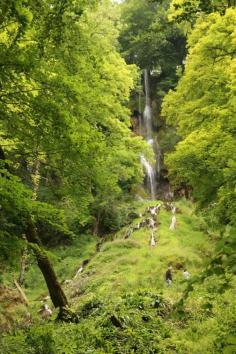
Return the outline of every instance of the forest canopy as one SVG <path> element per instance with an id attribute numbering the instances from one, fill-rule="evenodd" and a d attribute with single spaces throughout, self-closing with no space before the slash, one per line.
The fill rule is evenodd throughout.
<path id="1" fill-rule="evenodd" d="M 195 198 L 205 206 L 211 203 L 216 203 L 214 207 L 221 223 L 235 223 L 235 181 L 236 152 L 235 135 L 235 128 L 236 124 L 235 117 L 235 96 L 236 34 L 235 30 L 236 22 L 236 10 L 228 9 L 225 14 L 215 13 L 199 18 L 193 30 L 188 38 L 189 53 L 186 59 L 185 71 L 175 91 L 170 92 L 165 98 L 163 108 L 163 114 L 167 117 L 167 122 L 176 126 L 178 132 L 183 139 L 177 146 L 175 151 L 167 157 L 167 163 L 172 180 L 177 184 L 184 181 L 193 188 Z M 177 104 L 178 110 L 174 109 Z"/>
<path id="2" fill-rule="evenodd" d="M 92 8 L 83 1 L 74 3 L 55 1 L 50 4 L 34 1 L 11 1 L 2 8 L 5 12 L 1 19 L 1 87 L 0 108 L 2 117 L 1 122 L 1 148 L 8 165 L 10 173 L 19 177 L 25 185 L 33 191 L 35 199 L 54 204 L 55 202 L 62 207 L 70 205 L 77 210 L 81 224 L 86 223 L 91 219 L 91 205 L 96 204 L 96 209 L 116 198 L 120 198 L 125 190 L 130 190 L 142 177 L 138 153 L 143 147 L 142 139 L 131 137 L 129 126 L 129 111 L 126 104 L 136 76 L 136 71 L 134 67 L 127 65 L 116 50 L 117 42 L 116 13 L 110 4 L 110 17 L 106 16 L 105 11 L 108 3 Z"/>

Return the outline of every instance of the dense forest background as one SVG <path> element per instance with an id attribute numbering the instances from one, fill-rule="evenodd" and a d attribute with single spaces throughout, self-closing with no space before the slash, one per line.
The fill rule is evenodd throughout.
<path id="1" fill-rule="evenodd" d="M 236 348 L 235 255 L 236 237 L 236 17 L 235 0 L 126 0 L 122 1 L 96 0 L 49 0 L 0 0 L 0 279 L 0 320 L 2 353 L 191 353 L 236 353 Z M 145 108 L 145 72 L 149 74 L 154 150 L 140 132 Z M 155 200 L 151 200 L 145 183 L 148 179 L 139 158 L 144 155 L 156 170 L 158 155 L 157 191 Z M 153 205 L 160 205 L 161 213 L 155 216 L 155 249 L 150 249 L 149 241 L 150 229 L 145 218 Z M 40 303 L 49 295 L 48 302 L 54 313 L 50 319 L 41 319 L 39 312 Z M 169 265 L 173 265 L 177 281 L 167 288 L 162 276 Z M 180 279 L 179 271 L 190 268 L 191 277 L 187 282 Z M 173 213 L 178 219 L 172 230 L 168 225 Z"/>

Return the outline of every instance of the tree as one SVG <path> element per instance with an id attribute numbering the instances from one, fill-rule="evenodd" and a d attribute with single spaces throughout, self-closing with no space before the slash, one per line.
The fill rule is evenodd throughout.
<path id="1" fill-rule="evenodd" d="M 1 177 L 1 189 L 3 218 L 2 222 L 3 228 L 1 242 L 6 245 L 6 255 L 14 239 L 16 245 L 20 248 L 18 240 L 24 233 L 33 250 L 39 266 L 45 278 L 54 305 L 63 308 L 67 302 L 48 258 L 42 247 L 42 241 L 46 225 L 50 236 L 60 233 L 66 236 L 71 234 L 63 209 L 70 205 L 81 225 L 93 223 L 95 202 L 99 206 L 119 201 L 131 187 L 142 180 L 142 173 L 139 161 L 139 153 L 145 146 L 140 138 L 133 138 L 129 126 L 129 112 L 126 105 L 136 75 L 134 67 L 127 65 L 117 51 L 116 42 L 117 34 L 115 13 L 111 4 L 112 17 L 104 16 L 108 1 L 94 8 L 96 1 L 63 1 L 54 0 L 49 3 L 28 0 L 24 2 L 19 1 L 3 2 L 3 15 L 0 19 L 0 44 L 2 49 L 0 81 L 1 147 L 6 159 L 3 163 L 3 169 L 8 163 L 9 169 Z M 10 242 L 4 243 L 7 234 Z"/>
<path id="2" fill-rule="evenodd" d="M 236 5 L 236 1 L 234 0 L 178 0 L 172 0 L 170 10 L 170 15 L 171 19 L 180 23 L 186 21 L 192 23 L 194 23 L 199 16 L 203 13 L 209 14 L 217 11 L 224 15 L 227 8 L 232 7 Z"/>
<path id="3" fill-rule="evenodd" d="M 123 24 L 120 36 L 121 50 L 128 63 L 135 63 L 142 69 L 148 68 L 149 69 L 159 70 L 159 75 L 155 84 L 158 91 L 158 95 L 163 96 L 163 93 L 174 87 L 178 79 L 176 72 L 176 67 L 182 64 L 185 53 L 185 38 L 175 24 L 168 21 L 168 15 L 169 1 L 151 1 L 143 0 L 138 2 L 133 0 L 127 0 L 121 5 L 122 14 L 121 18 Z"/>
<path id="4" fill-rule="evenodd" d="M 224 15 L 213 13 L 206 18 L 202 17 L 198 20 L 188 40 L 189 52 L 184 75 L 178 85 L 176 91 L 171 91 L 166 97 L 164 102 L 163 111 L 168 123 L 177 127 L 177 131 L 183 140 L 177 146 L 175 151 L 170 154 L 166 160 L 172 181 L 177 185 L 184 181 L 193 188 L 195 198 L 203 205 L 213 205 L 219 220 L 225 224 L 235 224 L 234 214 L 235 210 L 235 176 L 233 172 L 235 164 L 235 129 L 236 125 L 235 116 L 235 57 L 236 53 L 235 38 L 236 10 L 228 9 Z"/>
<path id="5" fill-rule="evenodd" d="M 104 13 L 109 3 L 102 4 L 94 13 L 91 9 L 82 13 L 81 6 L 85 7 L 85 2 L 77 1 L 74 5 L 69 2 L 60 9 L 60 3 L 55 2 L 52 6 L 42 5 L 41 12 L 30 4 L 29 9 L 33 19 L 18 42 L 17 49 L 21 58 L 23 54 L 27 66 L 15 73 L 15 69 L 5 65 L 9 82 L 4 80 L 2 89 L 4 100 L 2 107 L 4 118 L 1 130 L 4 137 L 4 149 L 11 164 L 19 166 L 16 171 L 34 190 L 35 181 L 39 180 L 38 197 L 46 201 L 59 201 L 64 197 L 72 199 L 78 209 L 82 223 L 89 221 L 89 206 L 93 201 L 95 189 L 99 189 L 99 175 L 106 173 L 107 179 L 112 181 L 110 195 L 114 192 L 125 177 L 122 164 L 127 165 L 122 152 L 125 145 L 131 146 L 136 156 L 131 179 L 135 183 L 141 180 L 141 170 L 137 171 L 139 164 L 138 150 L 141 150 L 141 140 L 137 138 L 131 143 L 131 134 L 129 128 L 129 112 L 124 104 L 128 98 L 135 74 L 134 68 L 127 66 L 116 50 L 116 38 L 118 34 L 114 24 L 116 20 L 114 9 L 112 17 L 104 22 Z M 8 92 L 13 73 L 18 86 L 14 91 Z M 113 174 L 110 166 L 112 157 L 117 165 Z M 7 47 L 12 37 L 3 37 L 3 44 Z M 63 17 L 63 24 L 56 23 L 55 16 Z M 121 159 L 117 159 L 119 149 L 121 149 Z M 121 175 L 119 177 L 118 164 Z M 74 188 L 75 183 L 79 188 Z"/>

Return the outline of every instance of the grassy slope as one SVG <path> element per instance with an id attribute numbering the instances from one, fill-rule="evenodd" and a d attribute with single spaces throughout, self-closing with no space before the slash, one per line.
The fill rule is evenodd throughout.
<path id="1" fill-rule="evenodd" d="M 211 242 L 206 234 L 200 231 L 203 222 L 194 214 L 192 204 L 186 201 L 176 203 L 180 210 L 177 216 L 177 227 L 175 231 L 169 231 L 172 214 L 162 209 L 157 218 L 159 224 L 155 234 L 158 243 L 155 248 L 150 248 L 150 230 L 145 228 L 135 231 L 128 240 L 123 239 L 125 232 L 130 226 L 124 228 L 117 233 L 113 241 L 106 242 L 101 246 L 101 251 L 95 255 L 97 238 L 87 235 L 81 235 L 70 247 L 65 246 L 49 251 L 49 255 L 60 280 L 72 279 L 84 259 L 92 259 L 82 275 L 71 285 L 65 287 L 66 292 L 71 296 L 71 288 L 80 289 L 83 294 L 79 299 L 78 304 L 82 303 L 95 292 L 98 295 L 110 298 L 111 293 L 118 296 L 127 290 L 147 287 L 171 293 L 174 301 L 183 289 L 182 271 L 175 268 L 180 264 L 187 267 L 192 275 L 197 272 L 212 249 Z M 34 258 L 31 258 L 31 264 L 26 274 L 25 291 L 32 305 L 40 306 L 37 300 L 47 295 L 47 289 L 43 277 L 36 264 Z M 164 281 L 164 274 L 169 264 L 174 265 L 174 283 L 171 289 L 166 288 Z M 134 203 L 135 211 L 142 213 L 151 202 Z M 9 273 L 5 283 L 11 285 L 13 275 Z M 136 224 L 142 219 L 135 219 L 131 226 Z"/>
<path id="2" fill-rule="evenodd" d="M 65 286 L 65 290 L 73 306 L 80 315 L 80 324 L 55 324 L 52 320 L 45 324 L 37 318 L 36 310 L 39 306 L 38 296 L 46 292 L 37 269 L 34 265 L 27 275 L 27 294 L 33 303 L 34 325 L 29 330 L 16 332 L 14 335 L 8 336 L 2 342 L 3 354 L 41 353 L 46 354 L 78 354 L 93 353 L 102 354 L 106 353 L 127 354 L 137 353 L 142 354 L 167 353 L 188 354 L 204 354 L 235 353 L 235 347 L 232 343 L 233 324 L 235 323 L 236 303 L 231 288 L 223 294 L 218 293 L 219 279 L 209 278 L 206 283 L 197 285 L 185 305 L 183 318 L 176 317 L 172 306 L 180 299 L 187 284 L 182 277 L 182 270 L 177 269 L 181 265 L 187 267 L 192 277 L 200 273 L 214 248 L 214 243 L 205 230 L 204 222 L 194 214 L 192 204 L 187 201 L 180 201 L 175 204 L 181 210 L 177 215 L 177 227 L 175 231 L 169 230 L 172 214 L 162 209 L 157 219 L 160 223 L 155 235 L 158 241 L 157 247 L 150 249 L 150 229 L 143 228 L 133 233 L 128 240 L 123 239 L 127 227 L 116 234 L 114 240 L 103 244 L 99 253 L 94 254 L 96 241 L 94 238 L 82 237 L 72 247 L 56 250 L 54 255 L 57 272 L 61 279 L 72 279 L 82 260 L 92 257 L 91 261 L 81 275 L 71 283 Z M 168 288 L 164 281 L 164 275 L 169 263 L 174 267 L 174 284 Z M 134 209 L 142 213 L 151 202 L 134 204 Z M 205 307 L 210 301 L 214 305 L 209 309 Z M 135 219 L 132 225 L 138 224 L 139 219 Z M 118 319 L 118 326 L 111 321 Z M 224 344 L 226 351 L 221 348 Z"/>
<path id="3" fill-rule="evenodd" d="M 177 205 L 181 212 L 177 214 L 177 227 L 175 231 L 169 231 L 172 214 L 162 209 L 157 219 L 160 223 L 155 234 L 158 243 L 155 248 L 151 248 L 149 244 L 150 238 L 150 230 L 147 228 L 143 228 L 133 233 L 129 239 L 124 239 L 125 228 L 118 233 L 114 241 L 107 242 L 101 247 L 101 252 L 97 254 L 81 276 L 83 280 L 80 285 L 80 280 L 73 285 L 76 287 L 82 287 L 83 295 L 79 300 L 79 304 L 89 297 L 95 292 L 97 296 L 110 298 L 111 294 L 115 297 L 128 290 L 148 287 L 154 290 L 163 291 L 166 295 L 170 296 L 173 301 L 177 300 L 185 286 L 182 276 L 182 270 L 176 269 L 181 265 L 187 267 L 191 275 L 198 273 L 207 257 L 212 249 L 212 243 L 204 232 L 200 231 L 202 223 L 193 212 L 192 205 L 187 202 L 178 202 Z M 169 264 L 172 264 L 174 268 L 174 282 L 172 288 L 167 288 L 164 282 L 164 274 Z M 142 204 L 137 210 L 144 211 L 146 205 Z M 136 219 L 133 223 L 134 226 L 140 219 Z"/>

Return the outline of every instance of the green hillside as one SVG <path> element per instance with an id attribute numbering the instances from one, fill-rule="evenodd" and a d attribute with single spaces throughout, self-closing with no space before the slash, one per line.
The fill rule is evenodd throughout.
<path id="1" fill-rule="evenodd" d="M 134 290 L 145 287 L 169 293 L 170 290 L 174 300 L 183 289 L 184 285 L 182 281 L 182 271 L 184 267 L 187 267 L 191 274 L 195 275 L 203 266 L 204 261 L 210 254 L 213 244 L 210 240 L 208 235 L 201 231 L 203 227 L 203 221 L 198 218 L 193 212 L 191 204 L 186 202 L 177 203 L 179 212 L 177 215 L 177 225 L 176 230 L 170 232 L 169 228 L 172 217 L 171 211 L 166 211 L 163 207 L 157 217 L 158 226 L 154 233 L 158 244 L 154 247 L 150 246 L 151 229 L 143 226 L 140 230 L 134 231 L 129 239 L 124 239 L 127 229 L 138 224 L 143 218 L 135 219 L 132 224 L 118 232 L 112 241 L 103 243 L 100 251 L 92 260 L 83 274 L 83 279 L 87 279 L 83 285 L 84 293 L 82 299 L 95 291 L 97 295 L 110 298 L 110 292 L 115 297 L 130 289 Z M 165 285 L 163 281 L 165 272 L 169 264 L 172 264 L 174 268 L 174 277 L 173 290 L 166 289 Z M 138 212 L 143 213 L 145 209 L 151 203 L 150 202 L 137 208 Z"/>
<path id="2" fill-rule="evenodd" d="M 206 282 L 197 281 L 193 290 L 181 308 L 181 299 L 187 286 L 204 271 L 209 258 L 213 253 L 218 235 L 208 233 L 203 219 L 196 215 L 191 202 L 181 201 L 176 203 L 177 211 L 177 223 L 175 231 L 168 230 L 173 214 L 166 209 L 163 203 L 160 212 L 157 216 L 158 225 L 154 235 L 157 241 L 155 248 L 150 246 L 151 229 L 147 226 L 134 231 L 128 239 L 124 238 L 129 228 L 133 227 L 149 215 L 144 213 L 151 202 L 135 203 L 135 211 L 142 215 L 102 244 L 99 252 L 95 252 L 95 243 L 93 238 L 82 241 L 84 253 L 80 253 L 78 246 L 64 249 L 57 249 L 53 257 L 56 264 L 58 274 L 68 282 L 63 286 L 79 319 L 79 324 L 58 324 L 50 320 L 40 321 L 36 309 L 40 307 L 39 297 L 46 294 L 43 288 L 33 286 L 35 278 L 40 275 L 34 266 L 27 275 L 27 283 L 32 291 L 26 292 L 33 303 L 34 311 L 34 319 L 31 327 L 17 331 L 12 335 L 6 335 L 2 340 L 3 353 L 103 353 L 187 353 L 222 353 L 222 346 L 229 348 L 223 353 L 234 353 L 235 348 L 233 336 L 235 318 L 233 309 L 236 304 L 233 295 L 233 287 L 221 294 L 215 291 L 220 287 L 222 280 L 216 276 L 208 277 Z M 168 287 L 163 277 L 169 265 L 173 265 L 173 284 Z M 72 279 L 84 259 L 90 257 L 90 261 L 81 274 Z M 185 266 L 191 274 L 191 280 L 184 280 L 182 272 Z M 207 329 L 208 336 L 204 337 Z M 55 311 L 52 318 L 56 317 Z"/>

